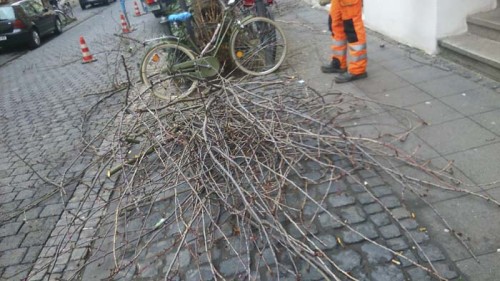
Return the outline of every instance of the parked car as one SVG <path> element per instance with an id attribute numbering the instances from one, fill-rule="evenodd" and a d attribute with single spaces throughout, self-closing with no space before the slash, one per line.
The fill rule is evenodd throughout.
<path id="1" fill-rule="evenodd" d="M 116 2 L 116 0 L 79 0 L 79 3 L 83 11 L 84 10 L 87 8 L 87 5 L 108 5 L 112 2 Z"/>
<path id="2" fill-rule="evenodd" d="M 62 24 L 56 13 L 51 9 L 45 7 L 40 0 L 23 0 L 10 3 L 0 4 L 0 47 L 5 47 L 23 45 L 27 45 L 32 49 L 39 47 L 41 44 L 41 37 L 51 33 L 61 34 L 62 30 Z"/>

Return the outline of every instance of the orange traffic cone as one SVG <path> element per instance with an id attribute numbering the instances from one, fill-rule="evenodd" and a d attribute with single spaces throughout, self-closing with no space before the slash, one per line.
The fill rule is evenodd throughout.
<path id="1" fill-rule="evenodd" d="M 134 6 L 135 14 L 136 18 L 137 16 L 141 16 L 141 13 L 139 9 L 138 5 L 136 1 L 134 1 Z"/>
<path id="2" fill-rule="evenodd" d="M 129 28 L 128 24 L 125 19 L 125 16 L 122 14 L 120 14 L 121 23 L 122 27 L 122 33 L 129 33 L 131 32 Z"/>
<path id="3" fill-rule="evenodd" d="M 89 63 L 95 61 L 96 61 L 90 53 L 89 48 L 88 48 L 84 39 L 83 36 L 80 36 L 80 43 L 82 55 L 83 56 L 82 63 Z"/>

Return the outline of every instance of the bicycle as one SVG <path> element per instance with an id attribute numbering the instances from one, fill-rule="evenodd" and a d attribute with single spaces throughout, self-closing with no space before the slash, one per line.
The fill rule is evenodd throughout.
<path id="1" fill-rule="evenodd" d="M 229 35 L 229 51 L 231 59 L 236 65 L 236 67 L 245 73 L 256 76 L 272 73 L 280 67 L 286 57 L 287 45 L 283 30 L 273 21 L 263 17 L 247 16 L 240 20 L 241 12 L 236 5 L 229 5 L 219 0 L 219 2 L 223 9 L 222 19 L 216 26 L 210 41 L 200 52 L 192 33 L 188 29 L 183 37 L 166 36 L 149 41 L 166 40 L 154 46 L 145 54 L 140 67 L 142 81 L 149 88 L 156 97 L 166 100 L 182 99 L 193 93 L 198 87 L 199 82 L 215 76 L 221 72 L 221 65 L 217 57 L 223 43 Z M 169 21 L 175 21 L 175 14 L 169 16 Z M 210 24 L 204 26 L 210 28 Z"/>
<path id="2" fill-rule="evenodd" d="M 74 15 L 73 10 L 69 2 L 65 1 L 61 6 L 60 4 L 61 0 L 54 0 L 50 1 L 50 5 L 51 4 L 54 11 L 58 16 L 61 21 L 62 21 L 63 25 L 66 25 L 76 19 Z"/>

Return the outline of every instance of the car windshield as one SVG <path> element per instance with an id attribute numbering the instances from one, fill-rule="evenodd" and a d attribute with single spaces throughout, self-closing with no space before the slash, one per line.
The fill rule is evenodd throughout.
<path id="1" fill-rule="evenodd" d="M 0 20 L 14 20 L 15 18 L 14 11 L 12 7 L 8 6 L 3 6 L 5 7 L 0 7 Z"/>

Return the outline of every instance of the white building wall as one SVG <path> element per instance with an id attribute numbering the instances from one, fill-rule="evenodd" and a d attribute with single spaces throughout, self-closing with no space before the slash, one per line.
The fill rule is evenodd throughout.
<path id="1" fill-rule="evenodd" d="M 467 16 L 478 12 L 491 10 L 496 7 L 497 0 L 364 0 L 364 6 L 365 24 L 368 28 L 388 36 L 400 42 L 423 50 L 428 53 L 433 54 L 437 52 L 437 40 L 440 38 L 465 32 L 467 30 L 466 19 Z"/>
<path id="2" fill-rule="evenodd" d="M 440 38 L 467 32 L 467 25 L 466 20 L 467 16 L 480 12 L 492 10 L 492 9 L 496 8 L 497 2 L 496 0 L 438 0 L 438 13 L 437 38 Z"/>
<path id="3" fill-rule="evenodd" d="M 437 48 L 437 44 L 436 40 L 437 36 L 437 2 L 442 0 L 364 0 L 364 21 L 366 26 L 373 30 L 388 36 L 400 42 L 423 50 L 429 53 L 434 53 Z"/>

